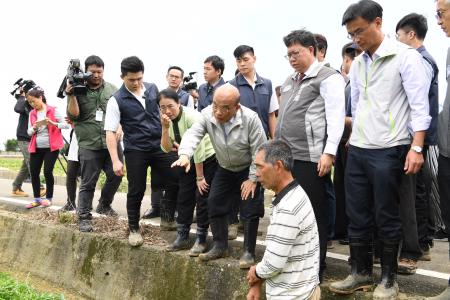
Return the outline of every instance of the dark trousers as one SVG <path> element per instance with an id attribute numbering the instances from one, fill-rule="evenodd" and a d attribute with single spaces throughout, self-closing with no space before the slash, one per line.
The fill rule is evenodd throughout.
<path id="1" fill-rule="evenodd" d="M 432 244 L 434 232 L 435 230 L 431 220 L 431 215 L 430 202 L 432 181 L 432 177 L 430 167 L 428 163 L 428 146 L 424 146 L 423 152 L 425 163 L 416 175 L 416 217 L 418 229 L 418 233 L 419 243 L 422 250 L 428 250 Z"/>
<path id="2" fill-rule="evenodd" d="M 30 171 L 34 198 L 40 198 L 40 172 L 43 164 L 44 166 L 44 175 L 46 183 L 46 199 L 53 199 L 54 184 L 54 180 L 53 173 L 54 166 L 59 154 L 59 150 L 52 151 L 48 148 L 37 148 L 35 153 L 30 153 Z"/>
<path id="3" fill-rule="evenodd" d="M 68 159 L 67 164 L 67 165 L 66 188 L 68 200 L 68 202 L 72 203 L 76 203 L 76 198 L 77 180 L 78 175 L 79 177 L 80 169 L 80 165 L 79 161 L 73 161 L 69 160 Z"/>
<path id="4" fill-rule="evenodd" d="M 336 209 L 336 198 L 335 194 L 334 185 L 331 179 L 331 176 L 326 176 L 325 186 L 326 194 L 326 198 L 328 210 L 328 223 L 327 228 L 328 236 L 328 240 L 332 240 L 335 235 L 335 231 Z"/>
<path id="5" fill-rule="evenodd" d="M 415 205 L 416 203 L 416 175 L 410 175 L 402 174 L 401 183 L 398 189 L 400 202 L 399 210 L 402 224 L 403 241 L 400 253 L 400 258 L 404 258 L 416 260 L 423 254 L 420 247 L 417 226 Z"/>
<path id="6" fill-rule="evenodd" d="M 18 145 L 21 152 L 23 156 L 23 159 L 21 167 L 12 185 L 13 187 L 13 191 L 18 190 L 16 189 L 21 189 L 22 185 L 22 184 L 30 175 L 30 154 L 28 150 L 29 142 L 30 141 L 24 141 L 18 140 Z"/>
<path id="7" fill-rule="evenodd" d="M 210 193 L 208 199 L 208 213 L 210 219 L 224 217 L 224 216 L 228 217 L 230 215 L 233 201 L 240 201 L 240 216 L 243 221 L 248 221 L 253 219 L 262 218 L 264 215 L 264 194 L 260 183 L 257 183 L 255 191 L 254 197 L 246 200 L 241 200 L 241 184 L 248 179 L 249 168 L 238 172 L 233 172 L 218 166 L 210 188 Z"/>
<path id="8" fill-rule="evenodd" d="M 110 205 L 112 202 L 115 194 L 123 178 L 114 174 L 111 158 L 107 149 L 97 150 L 91 150 L 79 148 L 79 155 L 81 170 L 81 184 L 80 184 L 78 200 L 79 201 L 78 212 L 80 218 L 91 218 L 90 211 L 92 208 L 92 202 L 97 182 L 102 169 L 106 176 L 106 181 L 101 191 L 101 197 L 98 204 L 105 205 Z M 120 159 L 123 159 L 122 155 L 119 155 Z"/>
<path id="9" fill-rule="evenodd" d="M 441 216 L 446 228 L 446 231 L 450 239 L 450 178 L 450 158 L 440 155 L 439 154 L 438 163 L 438 180 L 439 188 L 440 202 Z"/>
<path id="10" fill-rule="evenodd" d="M 197 227 L 202 228 L 208 228 L 209 224 L 207 202 L 209 192 L 204 192 L 202 196 L 197 188 L 195 167 L 192 162 L 191 168 L 187 174 L 183 168 L 179 168 L 179 188 L 177 202 L 177 210 L 178 214 L 176 223 L 190 226 L 192 224 L 194 207 L 197 207 L 196 213 L 197 219 Z M 217 161 L 214 154 L 203 162 L 203 170 L 205 179 L 209 186 L 210 186 L 217 168 Z"/>
<path id="11" fill-rule="evenodd" d="M 346 200 L 346 210 L 349 220 L 348 233 L 349 237 L 361 238 L 371 236 L 377 226 L 377 234 L 381 239 L 392 240 L 400 240 L 402 236 L 402 228 L 399 210 L 399 188 L 404 171 L 403 170 L 405 160 L 409 147 L 405 145 L 382 149 L 365 149 L 352 146 L 349 147 L 345 178 Z"/>
<path id="12" fill-rule="evenodd" d="M 325 184 L 326 186 L 327 177 L 331 176 L 328 174 L 323 177 L 318 177 L 317 167 L 317 163 L 305 161 L 294 160 L 294 166 L 292 173 L 296 180 L 305 191 L 309 198 L 313 208 L 319 232 L 320 254 L 320 277 L 326 267 L 326 263 L 325 261 L 326 257 L 328 234 L 327 228 L 329 220 L 328 211 L 328 205 Z"/>
<path id="13" fill-rule="evenodd" d="M 343 238 L 347 237 L 348 219 L 345 210 L 345 186 L 344 182 L 345 170 L 347 158 L 347 148 L 345 147 L 345 143 L 339 143 L 338 149 L 334 166 L 334 184 L 336 200 L 336 207 L 335 230 L 335 237 L 339 238 Z"/>
<path id="14" fill-rule="evenodd" d="M 151 151 L 145 151 L 129 150 L 124 152 L 127 171 L 128 186 L 127 201 L 127 210 L 129 227 L 133 230 L 139 230 L 140 209 L 146 186 L 147 173 L 148 167 L 151 167 L 151 184 L 152 190 L 160 190 L 173 199 L 170 200 L 176 202 L 176 198 L 178 189 L 178 178 L 175 170 L 171 169 L 171 164 L 178 158 L 175 152 L 165 153 L 161 149 L 156 149 Z"/>

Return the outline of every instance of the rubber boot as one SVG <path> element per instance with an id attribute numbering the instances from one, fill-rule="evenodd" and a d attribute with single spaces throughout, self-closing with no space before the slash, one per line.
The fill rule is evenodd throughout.
<path id="1" fill-rule="evenodd" d="M 333 293 L 347 295 L 359 290 L 368 291 L 373 287 L 373 277 L 372 273 L 373 267 L 373 244 L 371 239 L 365 238 L 349 238 L 350 254 L 351 274 L 344 280 L 331 283 L 329 288 Z"/>
<path id="2" fill-rule="evenodd" d="M 176 196 L 168 190 L 162 190 L 161 193 L 160 210 L 161 220 L 160 227 L 161 231 L 172 231 L 177 230 L 175 219 Z"/>
<path id="3" fill-rule="evenodd" d="M 198 256 L 201 261 L 209 261 L 229 256 L 228 255 L 228 220 L 226 216 L 222 217 L 216 218 L 211 218 L 210 224 L 213 236 L 213 247 L 207 253 L 203 253 Z"/>
<path id="4" fill-rule="evenodd" d="M 78 220 L 79 230 L 81 232 L 91 232 L 93 231 L 92 222 L 92 218 L 89 213 L 85 215 L 80 215 Z"/>
<path id="5" fill-rule="evenodd" d="M 243 221 L 244 227 L 244 252 L 239 261 L 239 267 L 242 269 L 248 269 L 255 264 L 255 251 L 257 235 L 258 228 L 259 222 L 259 218 L 255 219 Z"/>
<path id="6" fill-rule="evenodd" d="M 198 227 L 197 230 L 197 235 L 196 240 L 192 248 L 190 249 L 189 256 L 193 257 L 197 257 L 201 254 L 206 252 L 207 247 L 206 240 L 208 229 L 209 228 L 204 228 Z"/>
<path id="7" fill-rule="evenodd" d="M 378 300 L 393 300 L 397 299 L 399 291 L 398 285 L 396 280 L 398 265 L 399 241 L 395 240 L 382 240 L 381 267 L 381 281 L 378 285 L 374 291 L 373 295 L 373 299 Z"/>
<path id="8" fill-rule="evenodd" d="M 178 224 L 177 232 L 177 236 L 174 242 L 170 245 L 166 247 L 166 251 L 171 252 L 177 251 L 184 250 L 189 248 L 189 237 L 190 225 L 184 224 Z"/>

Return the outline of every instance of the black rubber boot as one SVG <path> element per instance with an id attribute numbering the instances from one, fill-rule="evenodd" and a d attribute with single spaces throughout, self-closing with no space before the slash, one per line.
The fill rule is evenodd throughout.
<path id="1" fill-rule="evenodd" d="M 399 242 L 398 240 L 382 240 L 381 265 L 382 272 L 381 277 L 381 281 L 378 285 L 374 291 L 373 295 L 373 299 L 378 300 L 393 300 L 397 298 L 399 292 L 399 288 L 396 280 L 397 274 L 398 264 Z"/>
<path id="2" fill-rule="evenodd" d="M 259 222 L 259 218 L 250 220 L 246 221 L 243 221 L 244 229 L 244 252 L 239 261 L 239 267 L 242 269 L 248 269 L 255 264 L 255 251 L 257 235 L 258 228 Z"/>
<path id="3" fill-rule="evenodd" d="M 373 243 L 371 239 L 367 238 L 349 238 L 351 267 L 351 274 L 344 280 L 331 283 L 329 289 L 333 292 L 339 294 L 351 294 L 356 291 L 359 290 L 369 291 L 373 286 L 373 277 L 372 273 L 373 267 Z"/>
<path id="4" fill-rule="evenodd" d="M 160 229 L 163 231 L 172 231 L 177 230 L 175 219 L 176 196 L 172 193 L 167 190 L 161 190 L 160 212 L 161 218 Z"/>
<path id="5" fill-rule="evenodd" d="M 196 240 L 192 248 L 190 249 L 189 256 L 193 257 L 197 257 L 201 254 L 205 252 L 207 248 L 206 239 L 208 231 L 208 228 L 204 228 L 198 227 L 197 230 L 197 235 Z"/>
<path id="6" fill-rule="evenodd" d="M 91 218 L 93 218 L 89 215 L 81 215 L 83 216 L 79 216 L 78 224 L 79 226 L 79 231 L 82 232 L 92 232 L 93 230 Z"/>
<path id="7" fill-rule="evenodd" d="M 170 245 L 166 247 L 166 251 L 171 252 L 177 251 L 184 250 L 189 248 L 189 237 L 190 225 L 184 224 L 178 224 L 177 232 L 177 236 L 174 242 Z"/>
<path id="8" fill-rule="evenodd" d="M 199 259 L 202 261 L 209 261 L 229 256 L 228 255 L 228 220 L 226 216 L 224 217 L 215 218 L 211 219 L 210 224 L 213 236 L 213 246 L 211 250 L 205 253 L 199 255 Z"/>

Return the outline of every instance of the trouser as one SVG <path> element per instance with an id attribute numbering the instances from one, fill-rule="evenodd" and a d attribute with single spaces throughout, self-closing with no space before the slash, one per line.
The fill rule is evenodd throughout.
<path id="1" fill-rule="evenodd" d="M 328 240 L 332 240 L 335 235 L 335 231 L 336 209 L 336 199 L 334 187 L 333 183 L 331 179 L 331 176 L 326 176 L 325 186 L 326 192 L 326 198 L 328 214 L 327 235 Z"/>
<path id="2" fill-rule="evenodd" d="M 353 146 L 349 148 L 345 177 L 346 201 L 346 211 L 349 219 L 348 236 L 356 238 L 373 235 L 375 227 L 377 227 L 377 236 L 384 240 L 400 240 L 402 236 L 402 228 L 399 210 L 399 188 L 404 171 L 403 169 L 405 160 L 409 147 L 405 145 L 381 149 L 365 149 Z"/>
<path id="3" fill-rule="evenodd" d="M 196 173 L 194 165 L 192 165 L 188 173 L 185 172 L 184 168 L 179 168 L 179 188 L 177 202 L 177 210 L 178 214 L 176 223 L 191 226 L 193 219 L 193 212 L 196 205 L 197 208 L 196 212 L 197 220 L 197 228 L 208 228 L 209 224 L 208 215 L 207 200 L 210 192 L 204 192 L 202 196 L 197 188 Z M 209 186 L 210 186 L 217 168 L 217 161 L 214 154 L 203 162 L 203 171 L 205 179 Z"/>
<path id="4" fill-rule="evenodd" d="M 31 178 L 33 190 L 33 194 L 34 198 L 40 198 L 40 189 L 41 185 L 40 180 L 40 173 L 42 165 L 44 164 L 44 175 L 46 183 L 46 199 L 53 199 L 54 184 L 54 180 L 53 173 L 54 166 L 59 154 L 59 150 L 51 151 L 50 152 L 50 148 L 36 148 L 36 152 L 30 154 L 30 168 Z"/>
<path id="5" fill-rule="evenodd" d="M 80 165 L 79 161 L 74 161 L 68 160 L 67 163 L 66 187 L 66 188 L 68 200 L 69 203 L 75 203 L 76 199 L 77 179 L 78 176 L 80 171 Z"/>
<path id="6" fill-rule="evenodd" d="M 171 201 L 176 202 L 176 198 L 178 190 L 178 178 L 175 170 L 171 169 L 171 165 L 177 158 L 176 152 L 164 153 L 160 148 L 149 151 L 125 150 L 124 154 L 127 170 L 128 187 L 127 200 L 127 211 L 130 230 L 139 230 L 140 209 L 146 186 L 147 173 L 148 167 L 151 167 L 151 186 L 152 190 L 158 190 L 165 191 L 165 194 L 172 198 Z"/>
<path id="7" fill-rule="evenodd" d="M 430 217 L 431 216 L 430 201 L 431 192 L 432 178 L 430 167 L 428 161 L 428 146 L 424 146 L 423 150 L 423 154 L 425 162 L 422 167 L 416 175 L 416 217 L 418 229 L 418 233 L 419 243 L 422 250 L 427 250 L 432 244 L 434 232 L 435 230 Z"/>
<path id="8" fill-rule="evenodd" d="M 294 160 L 294 166 L 292 172 L 293 175 L 296 180 L 304 190 L 308 196 L 312 205 L 318 227 L 319 234 L 320 254 L 320 270 L 319 277 L 321 277 L 326 267 L 326 257 L 328 234 L 327 229 L 329 220 L 326 191 L 325 187 L 327 178 L 330 174 L 320 177 L 318 176 L 317 167 L 317 163 L 305 161 Z"/>
<path id="9" fill-rule="evenodd" d="M 109 153 L 107 149 L 95 150 L 90 150 L 82 148 L 79 148 L 79 155 L 81 170 L 81 184 L 80 184 L 78 200 L 79 204 L 77 211 L 81 219 L 86 218 L 90 219 L 91 217 L 90 211 L 92 207 L 92 202 L 94 195 L 96 185 L 101 171 L 103 170 L 106 176 L 106 180 L 101 192 L 101 197 L 98 204 L 105 205 L 110 205 L 112 202 L 115 194 L 122 180 L 122 177 L 115 175 Z M 119 159 L 123 160 L 123 156 L 119 152 Z"/>
<path id="10" fill-rule="evenodd" d="M 344 180 L 345 170 L 347 158 L 347 150 L 344 143 L 340 143 L 337 151 L 336 158 L 334 166 L 334 184 L 336 200 L 336 207 L 335 230 L 335 237 L 339 238 L 343 238 L 347 237 L 348 219 L 345 210 L 345 189 Z"/>
<path id="11" fill-rule="evenodd" d="M 233 172 L 218 166 L 210 188 L 210 193 L 208 199 L 208 214 L 210 219 L 224 217 L 228 217 L 231 212 L 233 201 L 240 201 L 240 216 L 243 221 L 249 221 L 253 219 L 264 217 L 264 192 L 259 182 L 256 186 L 254 197 L 246 200 L 241 199 L 241 184 L 248 179 L 249 171 L 249 167 L 239 172 Z"/>
<path id="12" fill-rule="evenodd" d="M 400 254 L 400 258 L 404 258 L 416 260 L 423 254 L 420 248 L 418 235 L 415 209 L 416 195 L 416 175 L 410 175 L 402 174 L 401 179 L 401 183 L 398 189 L 400 202 L 399 206 L 400 210 L 399 211 L 402 224 L 403 241 Z"/>
<path id="13" fill-rule="evenodd" d="M 439 188 L 440 202 L 441 216 L 446 228 L 446 231 L 450 239 L 450 178 L 450 158 L 446 157 L 442 155 L 439 155 L 438 162 L 438 180 Z"/>
<path id="14" fill-rule="evenodd" d="M 14 191 L 18 189 L 21 189 L 23 183 L 30 175 L 31 174 L 30 169 L 30 154 L 28 150 L 29 142 L 30 141 L 20 141 L 19 139 L 18 144 L 19 148 L 23 156 L 23 159 L 21 167 L 12 185 Z"/>

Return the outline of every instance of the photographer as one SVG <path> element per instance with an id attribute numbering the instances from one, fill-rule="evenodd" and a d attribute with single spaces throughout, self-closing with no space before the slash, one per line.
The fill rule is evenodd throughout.
<path id="1" fill-rule="evenodd" d="M 28 197 L 28 194 L 22 190 L 22 184 L 30 175 L 29 163 L 30 161 L 30 154 L 28 150 L 30 139 L 30 137 L 27 132 L 29 115 L 30 112 L 33 108 L 26 99 L 25 95 L 27 91 L 36 85 L 32 80 L 24 81 L 18 80 L 22 85 L 19 89 L 19 93 L 14 95 L 17 100 L 14 111 L 19 114 L 19 119 L 16 134 L 19 148 L 24 158 L 20 169 L 12 185 L 12 189 L 11 196 L 22 197 Z M 41 197 L 45 196 L 46 192 L 45 188 L 41 185 L 40 195 Z"/>
<path id="2" fill-rule="evenodd" d="M 81 166 L 81 181 L 78 200 L 79 229 L 83 232 L 93 231 L 91 221 L 92 216 L 90 212 L 96 185 L 101 171 L 103 170 L 106 175 L 106 181 L 101 193 L 101 197 L 95 212 L 106 215 L 117 216 L 117 213 L 110 207 L 114 196 L 121 182 L 122 178 L 114 174 L 111 159 L 106 144 L 106 135 L 103 129 L 104 125 L 104 117 L 108 100 L 117 89 L 115 86 L 103 80 L 104 62 L 99 56 L 91 55 L 85 61 L 85 70 L 93 74 L 87 80 L 87 94 L 75 96 L 73 93 L 73 86 L 68 84 L 65 91 L 68 96 L 67 113 L 69 117 L 74 121 L 75 129 L 79 147 L 79 158 Z M 120 133 L 116 135 L 118 142 L 120 139 Z M 120 150 L 119 158 L 122 159 L 122 154 Z"/>

